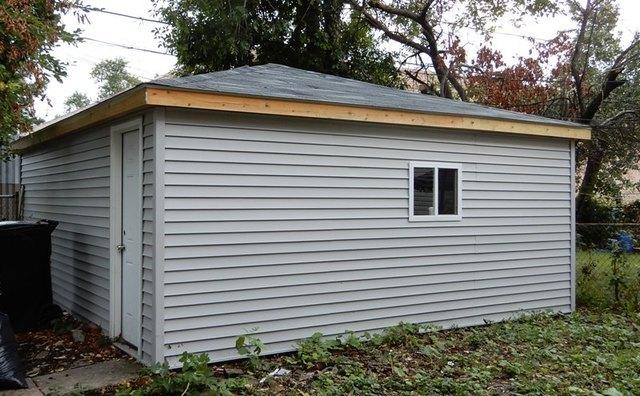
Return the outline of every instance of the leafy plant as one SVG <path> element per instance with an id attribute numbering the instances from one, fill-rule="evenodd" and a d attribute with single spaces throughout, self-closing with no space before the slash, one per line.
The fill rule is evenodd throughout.
<path id="1" fill-rule="evenodd" d="M 177 72 L 184 75 L 223 70 L 246 65 L 258 65 L 273 62 L 303 69 L 331 74 L 389 86 L 402 86 L 404 81 L 400 76 L 391 53 L 384 48 L 379 38 L 360 15 L 354 14 L 342 0 L 281 0 L 277 1 L 265 0 L 153 0 L 157 17 L 167 24 L 156 29 L 156 35 L 177 58 Z"/>
<path id="2" fill-rule="evenodd" d="M 264 343 L 257 337 L 251 334 L 258 330 L 255 328 L 248 333 L 240 336 L 236 339 L 235 347 L 239 354 L 248 358 L 249 366 L 255 370 L 259 370 L 263 368 L 263 365 L 260 359 L 260 355 L 264 348 Z"/>
<path id="3" fill-rule="evenodd" d="M 417 324 L 401 322 L 400 324 L 388 328 L 383 331 L 382 336 L 379 342 L 392 345 L 402 345 L 417 346 L 421 343 L 417 336 L 421 330 L 421 326 Z"/>
<path id="4" fill-rule="evenodd" d="M 297 356 L 300 362 L 309 367 L 319 364 L 325 364 L 331 361 L 332 356 L 332 352 L 342 349 L 342 342 L 338 339 L 324 339 L 322 333 L 316 332 L 310 337 L 302 341 L 298 342 Z"/>
<path id="5" fill-rule="evenodd" d="M 625 284 L 623 269 L 628 262 L 625 254 L 620 242 L 617 240 L 611 240 L 611 273 L 610 284 L 613 288 L 613 291 L 616 304 L 620 304 L 621 299 L 620 292 L 621 294 L 621 289 Z"/>
<path id="6" fill-rule="evenodd" d="M 58 335 L 68 333 L 79 325 L 77 323 L 68 317 L 64 316 L 63 317 L 54 319 L 51 323 L 53 331 Z"/>
<path id="7" fill-rule="evenodd" d="M 184 352 L 180 358 L 182 365 L 182 369 L 178 372 L 172 372 L 166 363 L 161 365 L 157 364 L 151 367 L 147 372 L 152 378 L 149 384 L 139 389 L 122 388 L 117 391 L 116 395 L 121 396 L 139 396 L 152 394 L 157 395 L 198 395 L 204 392 L 214 395 L 231 395 L 228 384 L 215 379 L 209 365 L 209 357 L 206 353 L 197 355 Z"/>
<path id="8" fill-rule="evenodd" d="M 182 372 L 170 372 L 166 366 L 157 366 L 151 376 L 153 385 L 145 386 L 135 392 L 130 389 L 120 395 L 134 395 L 225 394 L 229 393 L 259 395 L 283 394 L 300 395 L 493 395 L 497 394 L 566 395 L 627 395 L 640 394 L 640 315 L 636 313 L 614 314 L 615 313 L 580 310 L 569 315 L 539 313 L 485 326 L 434 331 L 423 325 L 402 324 L 382 333 L 359 337 L 352 333 L 341 336 L 339 340 L 325 338 L 319 333 L 300 343 L 300 352 L 292 356 L 276 356 L 262 359 L 281 368 L 284 362 L 291 365 L 286 375 L 270 377 L 269 381 L 259 382 L 264 373 L 251 373 L 247 376 L 202 383 L 199 376 L 185 377 Z M 193 372 L 204 371 L 205 378 L 210 378 L 206 356 L 198 357 L 191 355 L 184 369 Z M 605 261 L 610 266 L 608 251 Z M 244 344 L 252 344 L 246 338 Z"/>
<path id="9" fill-rule="evenodd" d="M 342 338 L 342 344 L 346 347 L 352 348 L 355 349 L 359 349 L 363 347 L 363 339 L 362 339 L 352 332 L 347 332 Z"/>
<path id="10" fill-rule="evenodd" d="M 54 56 L 54 49 L 58 43 L 74 44 L 79 38 L 79 31 L 72 32 L 67 30 L 67 26 L 63 19 L 64 14 L 74 14 L 80 22 L 86 21 L 86 15 L 80 9 L 83 3 L 79 0 L 33 1 L 13 0 L 2 0 L 0 4 L 0 159 L 8 158 L 10 142 L 21 133 L 29 132 L 33 124 L 38 121 L 35 116 L 34 101 L 39 98 L 43 98 L 49 81 L 53 78 L 60 82 L 66 75 L 66 64 Z"/>

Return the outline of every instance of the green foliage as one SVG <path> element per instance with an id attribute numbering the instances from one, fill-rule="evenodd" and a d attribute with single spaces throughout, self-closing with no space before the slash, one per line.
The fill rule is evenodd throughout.
<path id="1" fill-rule="evenodd" d="M 640 200 L 636 200 L 628 204 L 623 207 L 623 215 L 622 222 L 627 223 L 636 223 L 640 224 Z"/>
<path id="2" fill-rule="evenodd" d="M 127 70 L 128 62 L 121 58 L 115 58 L 113 59 L 105 59 L 95 64 L 90 73 L 91 77 L 98 83 L 99 91 L 98 100 L 107 98 L 132 87 L 142 82 Z M 91 99 L 84 93 L 75 90 L 65 101 L 65 112 L 70 112 L 88 105 L 91 103 Z"/>
<path id="3" fill-rule="evenodd" d="M 390 86 L 402 85 L 391 54 L 385 51 L 361 16 L 350 13 L 341 0 L 154 0 L 157 15 L 170 26 L 156 30 L 157 36 L 163 41 L 165 46 L 177 56 L 179 73 L 184 75 L 223 70 L 238 66 L 261 64 L 272 62 L 314 71 L 332 74 Z"/>
<path id="4" fill-rule="evenodd" d="M 379 334 L 360 337 L 348 332 L 339 340 L 327 338 L 318 333 L 299 343 L 300 349 L 293 357 L 277 356 L 266 359 L 272 366 L 288 365 L 291 372 L 287 375 L 260 382 L 265 373 L 254 373 L 255 377 L 213 380 L 206 356 L 183 355 L 182 361 L 185 366 L 181 372 L 172 373 L 164 366 L 155 366 L 151 384 L 139 390 L 120 390 L 119 395 L 230 394 L 270 395 L 275 394 L 328 395 L 388 395 L 405 394 L 428 395 L 484 395 L 507 394 L 550 395 L 640 394 L 640 315 L 636 312 L 623 315 L 580 310 L 570 315 L 543 313 L 522 316 L 509 321 L 478 327 L 435 331 L 433 327 L 404 323 Z M 237 342 L 239 349 L 251 343 L 246 337 L 243 342 Z"/>
<path id="5" fill-rule="evenodd" d="M 63 317 L 54 319 L 51 323 L 53 331 L 57 334 L 63 334 L 68 333 L 79 325 L 71 319 L 67 317 Z"/>
<path id="6" fill-rule="evenodd" d="M 112 59 L 105 59 L 95 65 L 90 73 L 91 77 L 99 83 L 99 99 L 103 99 L 116 94 L 134 86 L 141 82 L 138 78 L 128 72 L 127 68 L 128 62 L 122 58 L 116 58 Z"/>
<path id="7" fill-rule="evenodd" d="M 257 327 L 249 333 L 239 336 L 236 340 L 235 347 L 239 354 L 247 358 L 250 366 L 253 370 L 260 370 L 263 366 L 260 356 L 264 348 L 264 343 L 258 338 L 251 333 L 257 331 Z"/>
<path id="8" fill-rule="evenodd" d="M 147 374 L 151 376 L 151 382 L 141 389 L 122 388 L 117 391 L 117 396 L 168 395 L 199 395 L 205 393 L 212 395 L 233 395 L 232 391 L 236 388 L 241 388 L 245 385 L 236 380 L 228 383 L 219 381 L 214 378 L 212 371 L 209 366 L 209 357 L 205 354 L 197 355 L 184 352 L 179 360 L 183 366 L 180 372 L 171 372 L 166 364 L 161 365 L 157 364 L 148 369 Z"/>
<path id="9" fill-rule="evenodd" d="M 88 106 L 91 102 L 90 98 L 85 94 L 78 91 L 74 91 L 64 102 L 65 108 L 65 112 L 69 113 L 75 110 Z"/>
<path id="10" fill-rule="evenodd" d="M 9 143 L 20 133 L 29 132 L 36 119 L 33 105 L 36 98 L 44 97 L 44 93 L 50 79 L 54 78 L 59 81 L 66 75 L 64 64 L 52 55 L 52 51 L 58 42 L 72 43 L 78 39 L 77 32 L 67 32 L 62 21 L 62 15 L 73 11 L 82 22 L 85 16 L 75 11 L 81 2 L 77 0 L 35 0 L 31 1 L 13 0 L 2 0 L 0 4 L 0 160 L 9 156 Z"/>
<path id="11" fill-rule="evenodd" d="M 363 339 L 362 339 L 352 332 L 348 332 L 342 337 L 341 341 L 342 345 L 346 348 L 348 348 L 359 349 L 363 347 Z"/>
<path id="12" fill-rule="evenodd" d="M 628 263 L 626 255 L 621 244 L 618 240 L 611 240 L 611 268 L 610 285 L 613 287 L 615 303 L 619 305 L 621 301 L 621 288 L 625 287 L 626 283 L 624 275 L 624 270 Z"/>
<path id="13" fill-rule="evenodd" d="M 418 338 L 417 336 L 421 331 L 422 326 L 418 324 L 402 322 L 396 326 L 390 327 L 384 330 L 381 337 L 373 339 L 375 343 L 392 345 L 398 345 L 417 346 Z"/>
<path id="14" fill-rule="evenodd" d="M 308 367 L 311 367 L 318 364 L 326 364 L 330 362 L 332 358 L 332 353 L 341 349 L 342 349 L 342 342 L 338 339 L 326 339 L 321 333 L 317 332 L 310 337 L 298 342 L 297 355 L 299 362 Z"/>
<path id="15" fill-rule="evenodd" d="M 605 311 L 614 310 L 631 313 L 638 312 L 640 308 L 640 254 L 634 253 L 624 253 L 617 241 L 612 241 L 610 250 L 579 249 L 577 253 L 577 282 L 576 299 L 580 305 L 594 309 Z"/>
<path id="16" fill-rule="evenodd" d="M 538 314 L 484 327 L 439 331 L 415 325 L 403 324 L 393 328 L 378 338 L 374 335 L 364 338 L 377 341 L 375 345 L 365 342 L 356 354 L 346 350 L 337 350 L 327 359 L 330 363 L 308 382 L 295 377 L 283 379 L 282 387 L 310 394 L 423 394 L 427 395 L 554 394 L 590 394 L 612 392 L 635 395 L 640 389 L 640 361 L 637 357 L 640 350 L 640 334 L 637 330 L 640 319 L 637 315 L 625 316 L 579 312 L 568 316 Z M 255 389 L 257 394 L 269 394 L 268 390 Z"/>

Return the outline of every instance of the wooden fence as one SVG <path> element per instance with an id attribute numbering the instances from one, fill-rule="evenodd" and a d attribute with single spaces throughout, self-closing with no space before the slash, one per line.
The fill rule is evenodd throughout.
<path id="1" fill-rule="evenodd" d="M 18 220 L 22 217 L 21 214 L 22 210 L 21 199 L 22 196 L 20 184 L 0 184 L 0 221 L 9 220 Z"/>

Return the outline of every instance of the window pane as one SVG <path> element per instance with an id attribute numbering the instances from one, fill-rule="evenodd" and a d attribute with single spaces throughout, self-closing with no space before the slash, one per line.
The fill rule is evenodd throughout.
<path id="1" fill-rule="evenodd" d="M 444 169 L 440 168 L 438 171 L 438 214 L 445 215 L 455 215 L 458 211 L 457 204 L 458 200 L 457 193 L 458 173 L 457 169 Z"/>
<path id="2" fill-rule="evenodd" d="M 434 206 L 434 168 L 414 168 L 414 215 L 435 215 Z"/>

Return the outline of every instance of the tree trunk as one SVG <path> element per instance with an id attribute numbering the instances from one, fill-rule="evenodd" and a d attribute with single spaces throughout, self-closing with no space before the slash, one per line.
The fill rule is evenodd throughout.
<path id="1" fill-rule="evenodd" d="M 587 160 L 583 179 L 576 198 L 576 219 L 577 223 L 589 221 L 590 205 L 589 206 L 594 189 L 597 175 L 602 167 L 604 156 L 604 151 L 599 148 L 593 147 L 593 143 L 590 143 L 590 154 Z"/>

